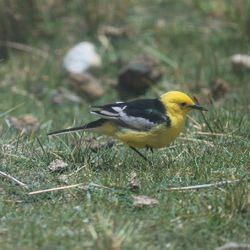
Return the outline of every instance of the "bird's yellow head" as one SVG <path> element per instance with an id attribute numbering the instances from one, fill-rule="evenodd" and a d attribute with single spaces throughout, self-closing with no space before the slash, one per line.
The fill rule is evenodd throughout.
<path id="1" fill-rule="evenodd" d="M 185 115 L 190 111 L 194 109 L 199 110 L 206 110 L 206 109 L 195 103 L 193 99 L 186 94 L 182 92 L 176 91 L 171 91 L 164 94 L 160 97 L 160 99 L 164 105 L 165 105 L 168 112 L 177 114 L 178 113 L 184 115 Z"/>

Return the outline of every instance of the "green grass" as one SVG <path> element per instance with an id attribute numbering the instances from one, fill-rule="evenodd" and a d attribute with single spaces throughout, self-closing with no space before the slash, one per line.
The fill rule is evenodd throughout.
<path id="1" fill-rule="evenodd" d="M 45 60 L 35 54 L 9 50 L 9 59 L 0 63 L 0 171 L 7 173 L 28 185 L 28 191 L 0 175 L 0 249 L 212 249 L 229 242 L 250 243 L 250 187 L 249 183 L 250 157 L 249 85 L 250 71 L 234 72 L 231 67 L 230 56 L 236 53 L 249 53 L 249 3 L 245 1 L 154 1 L 139 1 L 126 1 L 116 7 L 119 11 L 105 15 L 101 1 L 94 1 L 82 12 L 80 7 L 85 1 L 76 1 L 68 6 L 54 2 L 51 14 L 43 8 L 26 41 L 29 45 L 49 51 L 49 57 Z M 105 95 L 93 103 L 101 104 L 118 100 L 116 90 L 107 84 L 108 79 L 116 79 L 120 68 L 114 61 L 126 61 L 135 55 L 147 51 L 160 60 L 164 71 L 164 76 L 160 83 L 144 96 L 152 97 L 171 89 L 178 89 L 196 95 L 209 110 L 205 115 L 213 131 L 220 135 L 199 135 L 199 130 L 190 119 L 186 125 L 185 136 L 193 140 L 178 138 L 170 147 L 146 153 L 152 164 L 147 163 L 124 145 L 117 143 L 112 147 L 107 147 L 107 137 L 96 137 L 104 146 L 94 153 L 84 141 L 79 147 L 79 139 L 91 136 L 82 133 L 49 138 L 45 135 L 49 131 L 80 124 L 93 118 L 88 112 L 90 104 L 84 100 L 82 104 L 66 103 L 60 107 L 51 103 L 51 91 L 66 84 L 66 75 L 61 66 L 63 54 L 70 45 L 87 38 L 98 43 L 103 60 L 103 66 L 96 74 L 105 86 Z M 134 32 L 132 37 L 111 40 L 112 48 L 106 51 L 102 48 L 97 36 L 97 28 L 103 23 L 113 25 L 126 25 Z M 5 124 L 6 115 L 19 116 L 28 113 L 35 115 L 40 123 L 40 130 L 30 135 L 23 135 Z M 222 78 L 228 83 L 229 89 L 226 97 L 210 105 L 207 99 L 207 94 L 216 78 Z M 234 180 L 243 178 L 241 182 L 207 189 L 170 192 L 167 188 L 219 182 L 223 180 Z M 134 208 L 132 198 L 135 194 L 146 195 L 159 200 L 158 205 L 152 207 Z M 62 186 L 84 182 L 87 188 L 76 188 L 33 195 L 28 192 Z M 61 159 L 69 164 L 64 173 L 52 173 L 47 167 L 53 159 Z M 136 172 L 142 187 L 135 192 L 129 188 L 129 177 L 132 172 Z M 202 131 L 210 132 L 200 113 L 193 113 L 192 117 L 200 124 Z M 32 91 L 37 86 L 43 86 L 43 94 L 38 97 Z M 100 8 L 92 16 L 89 11 L 96 8 Z M 91 182 L 110 189 L 94 187 Z M 66 175 L 66 183 L 61 179 L 60 175 Z M 163 26 L 157 25 L 157 20 L 162 22 Z M 40 9 L 38 2 L 35 8 Z"/>

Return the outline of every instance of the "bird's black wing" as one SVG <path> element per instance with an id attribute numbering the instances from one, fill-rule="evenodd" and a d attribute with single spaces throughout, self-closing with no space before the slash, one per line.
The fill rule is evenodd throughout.
<path id="1" fill-rule="evenodd" d="M 159 124 L 164 124 L 169 127 L 171 126 L 171 122 L 169 118 L 166 114 L 166 110 L 163 104 L 157 99 L 145 99 L 143 100 L 136 100 L 128 102 L 122 102 L 113 104 L 109 104 L 102 106 L 93 106 L 92 113 L 100 116 L 109 120 L 116 120 L 120 124 L 125 127 L 126 127 L 142 131 L 149 130 Z"/>

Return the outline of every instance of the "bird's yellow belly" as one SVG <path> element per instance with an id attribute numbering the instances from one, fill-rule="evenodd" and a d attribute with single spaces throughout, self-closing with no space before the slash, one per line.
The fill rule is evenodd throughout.
<path id="1" fill-rule="evenodd" d="M 160 148 L 170 144 L 180 133 L 182 130 L 186 119 L 182 116 L 175 116 L 177 115 L 171 117 L 171 127 L 167 127 L 164 125 L 160 125 L 148 131 L 139 131 L 127 128 L 121 127 L 116 123 L 112 121 L 108 121 L 100 128 L 98 128 L 96 132 L 100 132 L 117 139 L 123 142 L 132 147 L 140 148 L 149 147 L 156 148 Z"/>
<path id="2" fill-rule="evenodd" d="M 127 129 L 122 130 L 117 132 L 114 137 L 129 145 L 130 146 L 134 147 L 141 148 L 148 146 L 154 148 L 160 148 L 170 144 L 174 139 L 178 136 L 182 129 L 182 126 L 175 127 L 168 128 L 163 125 L 159 127 L 151 130 L 151 131 L 144 132 Z"/>

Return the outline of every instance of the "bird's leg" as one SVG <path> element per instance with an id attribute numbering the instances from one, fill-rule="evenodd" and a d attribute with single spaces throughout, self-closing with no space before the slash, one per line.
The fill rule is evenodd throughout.
<path id="1" fill-rule="evenodd" d="M 132 149 L 146 161 L 149 162 L 149 161 L 140 151 L 135 148 L 130 146 L 131 150 Z"/>
<path id="2" fill-rule="evenodd" d="M 152 154 L 153 152 L 153 148 L 151 146 L 147 145 L 146 144 L 146 149 L 151 151 Z"/>

